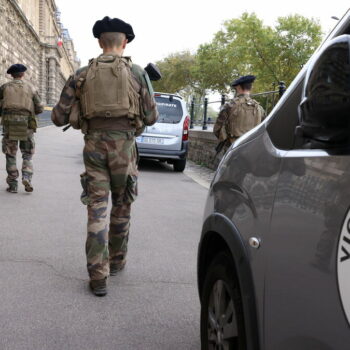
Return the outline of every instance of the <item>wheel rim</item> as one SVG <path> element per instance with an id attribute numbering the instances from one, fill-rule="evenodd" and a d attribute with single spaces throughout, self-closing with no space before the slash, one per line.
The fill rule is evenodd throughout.
<path id="1" fill-rule="evenodd" d="M 217 280 L 213 286 L 211 291 L 208 308 L 208 350 L 232 350 L 238 336 L 238 332 L 236 316 L 233 299 L 229 292 L 229 289 L 226 283 L 222 280 Z"/>

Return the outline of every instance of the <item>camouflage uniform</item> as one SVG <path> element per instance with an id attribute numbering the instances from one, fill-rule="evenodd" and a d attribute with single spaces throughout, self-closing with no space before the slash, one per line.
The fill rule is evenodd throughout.
<path id="1" fill-rule="evenodd" d="M 130 216 L 131 204 L 137 197 L 137 152 L 135 140 L 135 132 L 141 132 L 135 128 L 135 122 L 126 117 L 120 118 L 95 118 L 85 122 L 83 127 L 85 144 L 83 155 L 86 172 L 81 175 L 84 191 L 81 198 L 87 205 L 88 212 L 87 239 L 86 244 L 87 268 L 91 280 L 100 280 L 109 275 L 109 263 L 121 265 L 125 264 L 130 223 Z M 77 84 L 81 78 L 86 76 L 88 66 L 77 71 L 75 75 L 69 78 L 62 92 L 59 102 L 52 111 L 52 119 L 56 126 L 66 125 L 69 121 L 69 115 L 73 106 L 77 100 Z M 140 67 L 134 64 L 131 68 L 134 86 L 140 94 L 144 125 L 151 125 L 155 123 L 158 117 L 153 91 L 149 91 L 145 78 L 146 72 Z M 106 221 L 109 192 L 112 192 L 112 205 L 109 228 Z M 103 60 L 106 56 L 102 55 L 98 58 Z"/>
<path id="2" fill-rule="evenodd" d="M 220 112 L 214 127 L 213 132 L 220 142 L 226 141 L 226 147 L 228 147 L 238 138 L 259 124 L 265 117 L 265 112 L 259 104 L 247 94 L 243 94 L 236 97 L 229 103 L 225 104 Z"/>
<path id="3" fill-rule="evenodd" d="M 19 174 L 16 163 L 16 157 L 19 145 L 22 155 L 23 160 L 22 165 L 22 178 L 31 181 L 33 173 L 33 167 L 32 158 L 35 151 L 34 133 L 36 130 L 36 120 L 34 115 L 28 115 L 27 111 L 15 110 L 4 110 L 0 108 L 1 114 L 1 123 L 3 128 L 2 151 L 6 157 L 7 183 L 10 185 L 17 185 L 17 181 Z M 12 133 L 11 124 L 15 124 L 17 122 L 23 122 L 24 120 L 27 125 L 26 135 L 21 137 Z M 33 90 L 33 101 L 35 114 L 39 114 L 44 110 L 38 93 Z M 21 79 L 14 79 L 13 81 L 6 83 L 0 87 L 0 107 L 4 96 L 4 90 L 8 84 L 28 84 Z"/>

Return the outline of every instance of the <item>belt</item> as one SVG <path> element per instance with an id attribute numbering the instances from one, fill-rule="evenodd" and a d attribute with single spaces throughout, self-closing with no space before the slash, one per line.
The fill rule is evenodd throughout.
<path id="1" fill-rule="evenodd" d="M 94 130 L 115 131 L 136 131 L 136 129 L 130 124 L 130 120 L 125 116 L 125 117 L 112 118 L 100 117 L 96 117 L 89 120 L 87 120 L 88 124 L 88 130 Z"/>

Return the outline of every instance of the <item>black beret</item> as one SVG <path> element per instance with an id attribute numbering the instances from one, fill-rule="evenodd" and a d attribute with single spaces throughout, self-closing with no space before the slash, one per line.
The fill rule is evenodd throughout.
<path id="1" fill-rule="evenodd" d="M 21 73 L 26 71 L 27 69 L 24 65 L 20 64 L 14 64 L 10 66 L 7 71 L 7 74 Z"/>
<path id="2" fill-rule="evenodd" d="M 144 68 L 148 75 L 151 81 L 157 81 L 161 79 L 162 77 L 162 75 L 159 69 L 155 64 L 151 63 L 150 63 Z"/>
<path id="3" fill-rule="evenodd" d="M 253 75 L 247 75 L 245 76 L 241 76 L 241 77 L 237 79 L 232 82 L 231 86 L 234 87 L 238 85 L 240 85 L 248 83 L 253 83 L 255 81 L 256 77 Z"/>
<path id="4" fill-rule="evenodd" d="M 96 22 L 93 27 L 93 34 L 95 38 L 100 38 L 100 35 L 105 32 L 117 32 L 124 33 L 129 43 L 135 38 L 135 36 L 131 25 L 117 18 L 112 18 L 112 19 L 107 16 L 100 20 L 96 21 Z"/>

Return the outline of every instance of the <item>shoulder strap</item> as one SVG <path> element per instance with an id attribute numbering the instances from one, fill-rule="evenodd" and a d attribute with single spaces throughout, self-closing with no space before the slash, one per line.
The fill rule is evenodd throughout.
<path id="1" fill-rule="evenodd" d="M 94 79 L 95 77 L 98 64 L 98 60 L 96 59 L 92 59 L 90 63 L 88 68 L 87 73 L 90 71 L 91 71 L 91 79 Z"/>
<path id="2" fill-rule="evenodd" d="M 123 62 L 125 64 L 127 63 L 123 60 L 124 59 L 117 56 L 114 60 L 112 64 L 112 69 L 113 73 L 117 78 L 118 76 L 120 67 L 120 63 Z"/>
<path id="3" fill-rule="evenodd" d="M 80 99 L 81 93 L 81 91 L 86 80 L 87 74 L 89 69 L 93 62 L 93 60 L 91 60 L 90 59 L 88 68 L 82 71 L 78 74 L 78 78 L 76 82 L 76 96 L 79 100 Z"/>
<path id="4" fill-rule="evenodd" d="M 128 65 L 131 70 L 133 66 L 133 64 L 130 56 L 123 56 L 121 59 Z"/>

